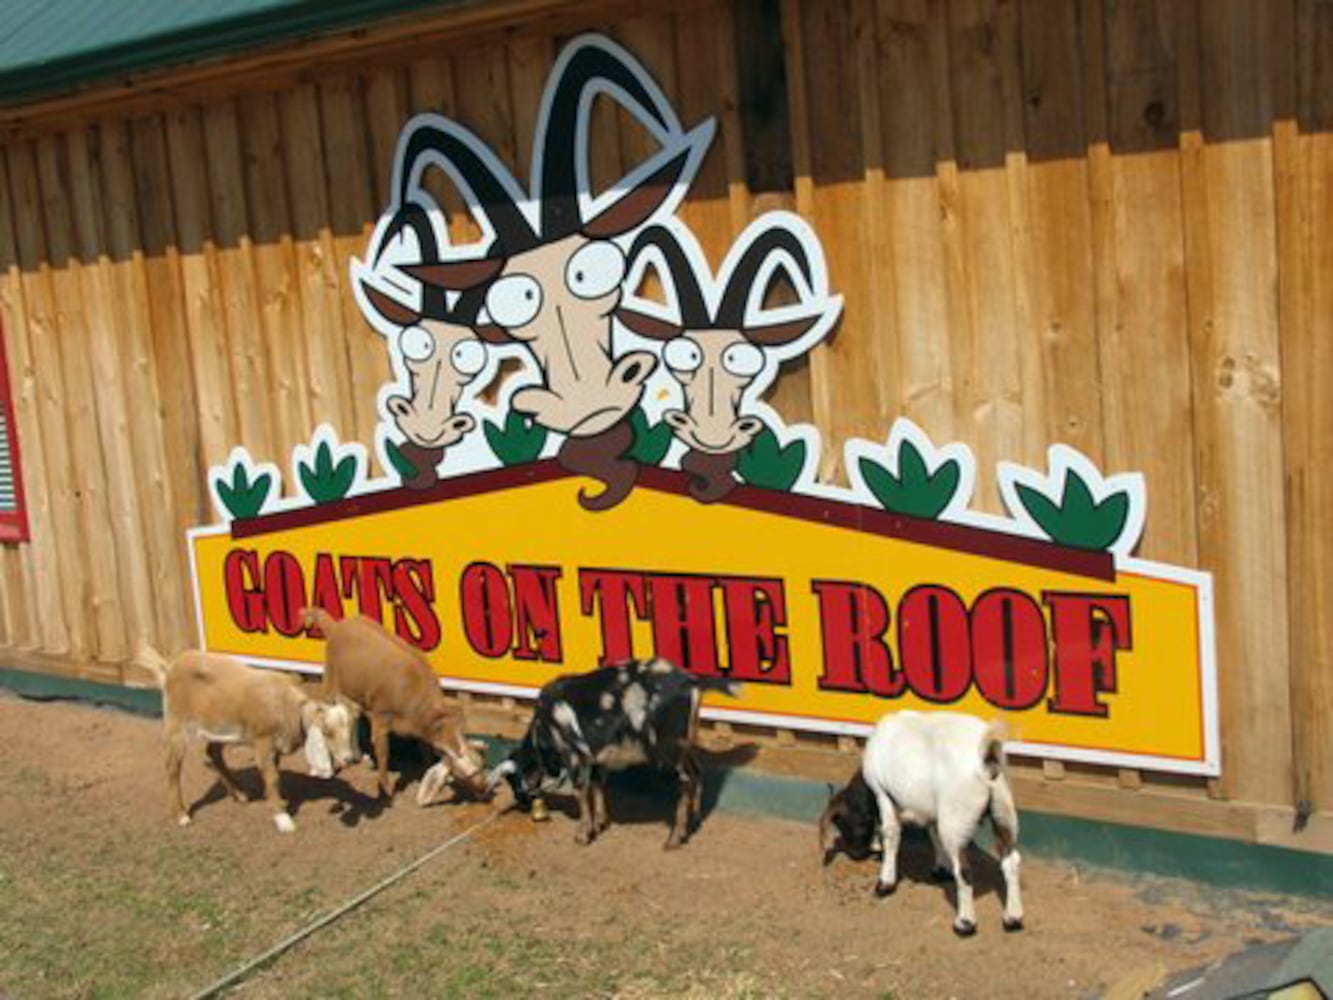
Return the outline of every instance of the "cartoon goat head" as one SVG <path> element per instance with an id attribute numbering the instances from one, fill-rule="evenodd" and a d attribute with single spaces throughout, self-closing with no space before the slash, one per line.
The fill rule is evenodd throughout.
<path id="1" fill-rule="evenodd" d="M 650 350 L 614 356 L 611 322 L 621 300 L 627 257 L 614 240 L 678 204 L 712 137 L 712 120 L 686 134 L 659 89 L 629 54 L 601 36 L 576 38 L 560 55 L 547 82 L 536 130 L 530 193 L 524 193 L 492 151 L 459 124 L 437 115 L 421 115 L 409 122 L 400 140 L 395 187 L 401 192 L 413 191 L 428 164 L 442 166 L 462 192 L 490 242 L 484 261 L 473 262 L 488 284 L 480 291 L 465 291 L 458 305 L 488 344 L 522 344 L 540 371 L 541 385 L 528 385 L 514 394 L 510 405 L 544 427 L 566 436 L 559 458 L 567 468 L 602 480 L 607 488 L 595 498 L 580 497 L 586 507 L 601 509 L 618 503 L 633 486 L 638 467 L 622 456 L 633 442 L 628 418 L 658 360 Z M 590 196 L 588 151 L 591 103 L 604 93 L 635 117 L 662 147 L 658 153 L 595 199 Z M 461 288 L 454 264 L 443 267 L 409 266 L 403 269 L 427 285 L 447 290 Z"/>
<path id="2" fill-rule="evenodd" d="M 419 472 L 407 485 L 424 488 L 436 482 L 435 469 L 446 451 L 477 426 L 473 415 L 458 411 L 465 387 L 488 367 L 488 349 L 473 329 L 480 291 L 498 270 L 497 262 L 483 258 L 446 260 L 440 257 L 439 215 L 428 195 L 415 193 L 414 200 L 404 201 L 382 219 L 372 239 L 366 261 L 352 260 L 353 288 L 364 315 L 390 340 L 395 365 L 403 374 L 400 382 L 381 391 L 381 405 L 407 440 L 401 449 Z"/>
<path id="3" fill-rule="evenodd" d="M 735 486 L 734 472 L 739 454 L 765 427 L 758 400 L 772 382 L 781 363 L 806 352 L 825 336 L 841 312 L 841 297 L 829 295 L 822 251 L 813 231 L 797 216 L 773 211 L 752 222 L 731 247 L 716 278 L 712 277 L 699 246 L 683 227 L 650 226 L 641 232 L 631 248 L 631 288 L 637 288 L 651 259 L 674 300 L 674 314 L 666 318 L 641 299 L 621 307 L 616 316 L 635 334 L 664 343 L 662 355 L 668 370 L 681 386 L 684 407 L 664 411 L 663 418 L 688 449 L 681 465 L 692 476 L 691 493 L 706 503 L 723 498 Z M 781 268 L 799 297 L 797 304 L 765 309 L 762 300 Z"/>

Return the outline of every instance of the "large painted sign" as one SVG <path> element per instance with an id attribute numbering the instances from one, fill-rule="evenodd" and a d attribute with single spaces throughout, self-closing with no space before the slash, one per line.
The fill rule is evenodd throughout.
<path id="1" fill-rule="evenodd" d="M 880 440 L 843 443 L 847 488 L 816 479 L 823 442 L 813 427 L 787 424 L 762 398 L 786 364 L 826 338 L 843 313 L 816 233 L 794 214 L 765 213 L 741 232 L 715 271 L 676 212 L 713 137 L 711 120 L 686 128 L 634 57 L 600 36 L 573 40 L 553 66 L 540 108 L 527 187 L 463 124 L 431 114 L 407 122 L 396 151 L 394 195 L 350 277 L 361 311 L 385 340 L 388 381 L 379 394 L 380 425 L 373 446 L 343 442 L 325 425 L 292 454 L 290 495 L 282 496 L 282 471 L 239 448 L 209 478 L 221 523 L 190 533 L 202 644 L 263 664 L 317 670 L 323 646 L 300 625 L 305 606 L 377 618 L 425 651 L 448 687 L 529 697 L 555 675 L 656 653 L 691 670 L 745 681 L 742 699 L 705 707 L 712 718 L 859 735 L 895 707 L 945 706 L 1008 719 L 1016 753 L 1214 775 L 1219 765 L 1210 576 L 1133 557 L 1147 509 L 1142 475 L 1103 476 L 1087 457 L 1056 443 L 1043 471 L 1002 463 L 994 470 L 1007 515 L 972 510 L 978 467 L 965 445 L 935 446 L 924 429 L 899 418 Z M 615 101 L 653 136 L 658 152 L 601 193 L 590 185 L 590 111 L 595 99 Z M 424 184 L 437 171 L 459 191 L 483 236 L 475 243 L 452 245 L 446 219 Z M 370 478 L 372 449 L 384 474 Z"/>

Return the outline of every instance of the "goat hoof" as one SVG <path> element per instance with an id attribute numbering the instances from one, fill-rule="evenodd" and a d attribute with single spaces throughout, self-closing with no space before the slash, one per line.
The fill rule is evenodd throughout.
<path id="1" fill-rule="evenodd" d="M 931 879 L 938 883 L 945 882 L 953 880 L 953 874 L 951 870 L 942 866 L 937 866 L 931 869 L 930 875 Z"/>
<path id="2" fill-rule="evenodd" d="M 575 835 L 575 842 L 582 846 L 586 846 L 592 843 L 594 836 L 592 832 L 580 829 Z"/>
<path id="3" fill-rule="evenodd" d="M 185 827 L 191 825 L 191 817 L 187 814 L 182 814 L 177 818 L 177 822 L 180 827 Z"/>
<path id="4" fill-rule="evenodd" d="M 663 849 L 666 851 L 678 850 L 683 846 L 684 842 L 683 838 L 673 838 L 668 839 L 663 845 Z"/>
<path id="5" fill-rule="evenodd" d="M 956 920 L 953 924 L 953 929 L 955 934 L 960 937 L 968 937 L 973 936 L 976 932 L 976 926 L 974 922 L 969 920 Z"/>
<path id="6" fill-rule="evenodd" d="M 877 881 L 874 888 L 874 895 L 879 898 L 884 898 L 894 893 L 897 887 L 897 882 L 889 882 Z"/>
<path id="7" fill-rule="evenodd" d="M 1005 932 L 1013 933 L 1023 930 L 1024 924 L 1022 917 L 1005 917 L 1003 921 L 1003 928 Z"/>
<path id="8" fill-rule="evenodd" d="M 291 816 L 285 812 L 274 815 L 274 822 L 277 830 L 282 833 L 294 833 L 296 828 L 295 824 Z"/>

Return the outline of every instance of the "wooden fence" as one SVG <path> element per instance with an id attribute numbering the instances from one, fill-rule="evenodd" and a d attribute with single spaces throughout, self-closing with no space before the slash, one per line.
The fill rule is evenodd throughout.
<path id="1" fill-rule="evenodd" d="M 1287 835 L 1297 802 L 1333 809 L 1333 533 L 1329 433 L 1333 431 L 1333 7 L 1329 0 L 791 0 L 583 5 L 553 0 L 474 5 L 0 112 L 0 304 L 23 451 L 33 539 L 0 549 L 0 660 L 117 679 L 138 635 L 171 649 L 193 640 L 183 531 L 212 519 L 204 473 L 241 442 L 259 459 L 281 460 L 325 419 L 347 439 L 371 441 L 376 391 L 388 374 L 382 342 L 360 317 L 345 277 L 385 202 L 396 135 L 410 113 L 438 108 L 470 125 L 525 177 L 539 94 L 560 41 L 590 27 L 617 37 L 658 77 L 687 125 L 716 114 L 720 131 L 683 213 L 716 263 L 732 237 L 759 211 L 791 207 L 812 221 L 827 247 L 832 284 L 847 300 L 840 332 L 776 389 L 780 410 L 821 427 L 831 478 L 847 435 L 882 436 L 893 415 L 908 414 L 938 441 L 963 440 L 978 454 L 980 504 L 998 505 L 989 471 L 1000 458 L 1041 465 L 1049 442 L 1072 443 L 1109 471 L 1143 470 L 1150 500 L 1142 556 L 1210 569 L 1216 576 L 1224 773 L 1216 784 L 1051 765 L 1028 776 L 1027 801 L 1063 811 L 1333 849 L 1333 813 L 1318 813 L 1305 840 Z M 596 179 L 611 179 L 648 148 L 628 121 L 599 110 Z"/>

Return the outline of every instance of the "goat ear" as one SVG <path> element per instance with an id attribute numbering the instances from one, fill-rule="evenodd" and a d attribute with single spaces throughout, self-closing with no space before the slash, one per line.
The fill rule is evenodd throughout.
<path id="1" fill-rule="evenodd" d="M 307 730 L 304 751 L 309 764 L 311 775 L 320 778 L 329 778 L 333 776 L 333 765 L 328 746 L 320 726 L 323 720 L 321 709 Z"/>
<path id="2" fill-rule="evenodd" d="M 590 238 L 605 239 L 631 231 L 647 221 L 668 198 L 684 171 L 693 147 L 689 147 L 667 161 L 611 205 L 583 225 L 582 232 Z"/>
<path id="3" fill-rule="evenodd" d="M 486 343 L 497 346 L 514 343 L 514 339 L 501 326 L 487 323 L 485 324 L 477 324 L 473 328 L 479 339 Z"/>
<path id="4" fill-rule="evenodd" d="M 763 325 L 746 326 L 740 331 L 745 338 L 758 346 L 770 348 L 781 346 L 794 342 L 807 333 L 822 319 L 822 313 L 790 321 Z"/>
<path id="5" fill-rule="evenodd" d="M 439 796 L 441 791 L 448 782 L 451 775 L 449 761 L 445 759 L 438 762 L 427 770 L 423 776 L 417 791 L 416 798 L 418 806 L 423 807 L 434 803 Z"/>
<path id="6" fill-rule="evenodd" d="M 647 339 L 663 342 L 672 340 L 684 334 L 684 328 L 664 320 L 622 306 L 615 311 L 615 317 L 632 332 Z"/>
<path id="7" fill-rule="evenodd" d="M 420 321 L 420 314 L 396 301 L 367 282 L 361 281 L 361 288 L 367 300 L 377 313 L 390 323 L 400 326 L 411 326 Z"/>
<path id="8" fill-rule="evenodd" d="M 404 266 L 402 270 L 425 283 L 452 291 L 462 291 L 484 284 L 499 274 L 505 263 L 501 258 L 481 258 L 479 259 Z"/>

